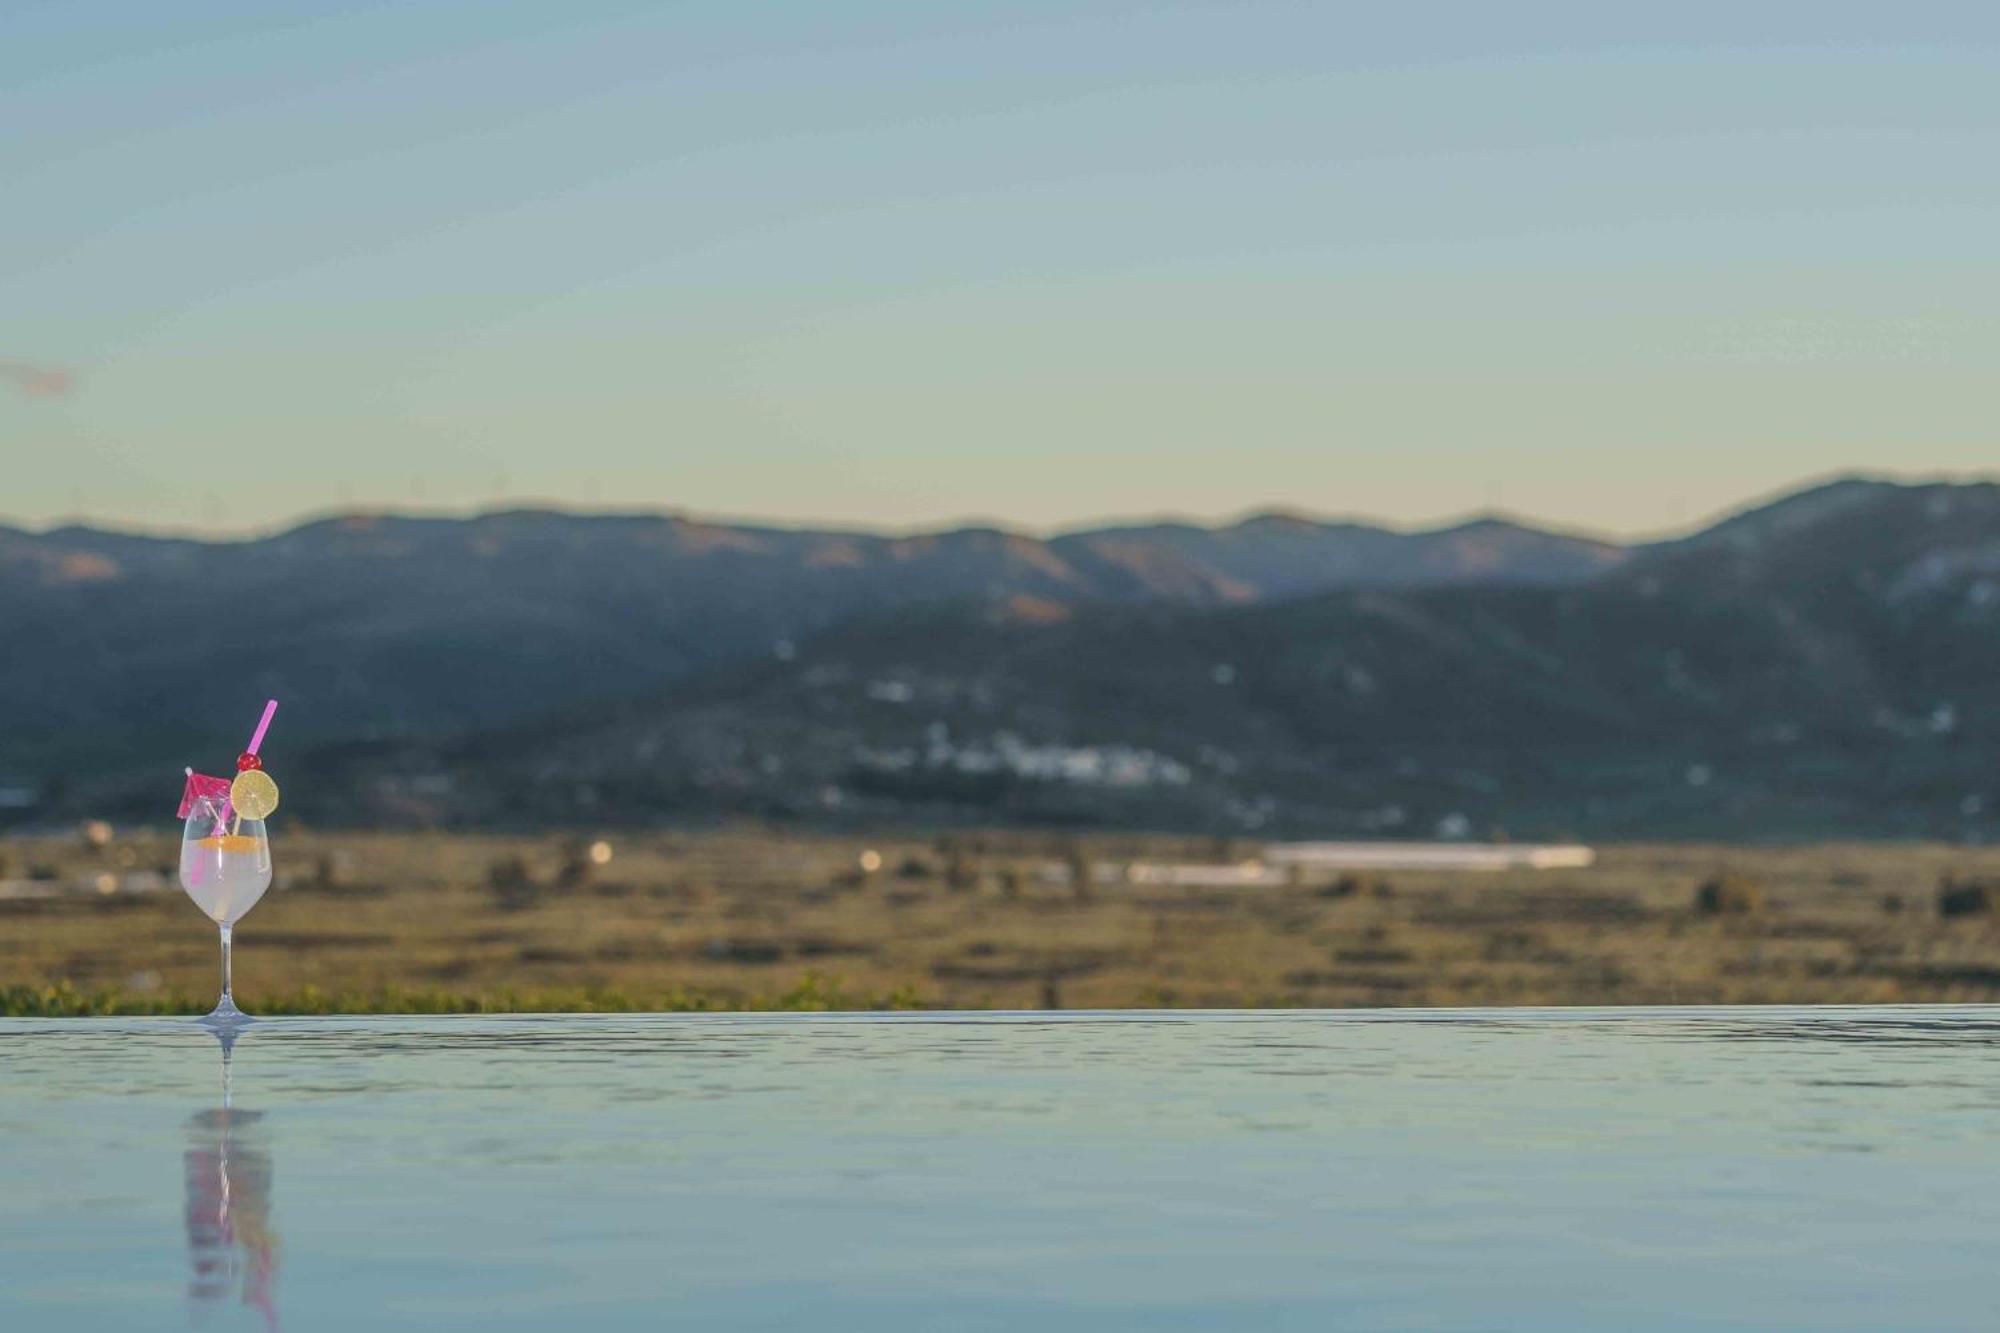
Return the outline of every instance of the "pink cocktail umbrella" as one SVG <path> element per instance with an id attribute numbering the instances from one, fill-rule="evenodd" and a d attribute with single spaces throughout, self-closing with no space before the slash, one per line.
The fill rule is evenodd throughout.
<path id="1" fill-rule="evenodd" d="M 211 800 L 219 812 L 227 812 L 230 788 L 230 780 L 195 773 L 188 768 L 183 794 L 177 816 L 184 820 L 191 814 L 196 804 L 203 799 Z"/>

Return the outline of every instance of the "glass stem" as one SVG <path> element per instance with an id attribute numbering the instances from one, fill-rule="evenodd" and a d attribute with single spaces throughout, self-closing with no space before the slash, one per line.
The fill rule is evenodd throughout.
<path id="1" fill-rule="evenodd" d="M 232 926 L 226 924 L 220 926 L 222 993 L 223 1000 L 233 1002 L 231 965 Z"/>

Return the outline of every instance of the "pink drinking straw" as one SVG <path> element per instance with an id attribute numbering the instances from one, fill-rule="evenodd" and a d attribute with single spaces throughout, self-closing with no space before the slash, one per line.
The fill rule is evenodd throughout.
<path id="1" fill-rule="evenodd" d="M 278 705 L 277 699 L 269 699 L 267 703 L 247 747 L 246 753 L 255 756 L 269 727 Z M 241 815 L 237 814 L 232 825 L 232 831 L 240 833 Z"/>
<path id="2" fill-rule="evenodd" d="M 274 716 L 278 703 L 277 699 L 270 699 L 267 703 L 247 747 L 247 753 L 255 755 L 258 751 Z"/>
<path id="3" fill-rule="evenodd" d="M 184 793 L 181 814 L 184 819 L 192 808 L 193 798 L 188 793 L 194 792 L 196 775 L 190 766 L 184 769 L 187 783 Z M 190 887 L 199 887 L 204 881 L 204 861 L 197 855 L 190 868 L 189 875 L 191 882 Z"/>

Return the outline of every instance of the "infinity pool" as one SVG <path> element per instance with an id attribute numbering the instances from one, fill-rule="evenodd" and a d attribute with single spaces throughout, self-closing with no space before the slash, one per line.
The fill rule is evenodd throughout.
<path id="1" fill-rule="evenodd" d="M 0 1021 L 0 1328 L 34 1330 L 204 1328 L 1033 1330 L 1282 1329 L 1992 1329 L 2000 1308 L 2000 1011 L 1975 1007 L 870 1016 L 584 1016 L 263 1020 L 238 1039 L 226 1074 L 219 1041 L 189 1020 Z"/>

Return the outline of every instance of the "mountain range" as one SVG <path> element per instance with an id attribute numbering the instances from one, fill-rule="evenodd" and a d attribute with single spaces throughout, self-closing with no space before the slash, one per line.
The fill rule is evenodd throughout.
<path id="1" fill-rule="evenodd" d="M 1269 513 L 1215 528 L 1181 523 L 1092 529 L 1043 538 L 985 528 L 906 536 L 732 525 L 668 516 L 513 511 L 465 519 L 346 515 L 255 540 L 203 543 L 71 527 L 38 533 L 1 529 L 0 783 L 33 790 L 40 814 L 152 808 L 177 790 L 181 762 L 214 771 L 267 694 L 285 700 L 268 753 L 309 819 L 487 824 L 755 817 L 1130 825 L 1365 835 L 1804 836 L 1829 832 L 1986 837 L 2000 791 L 1991 745 L 2000 716 L 2000 487 L 1843 479 L 1751 508 L 1678 540 L 1626 546 L 1490 519 L 1423 533 Z"/>

